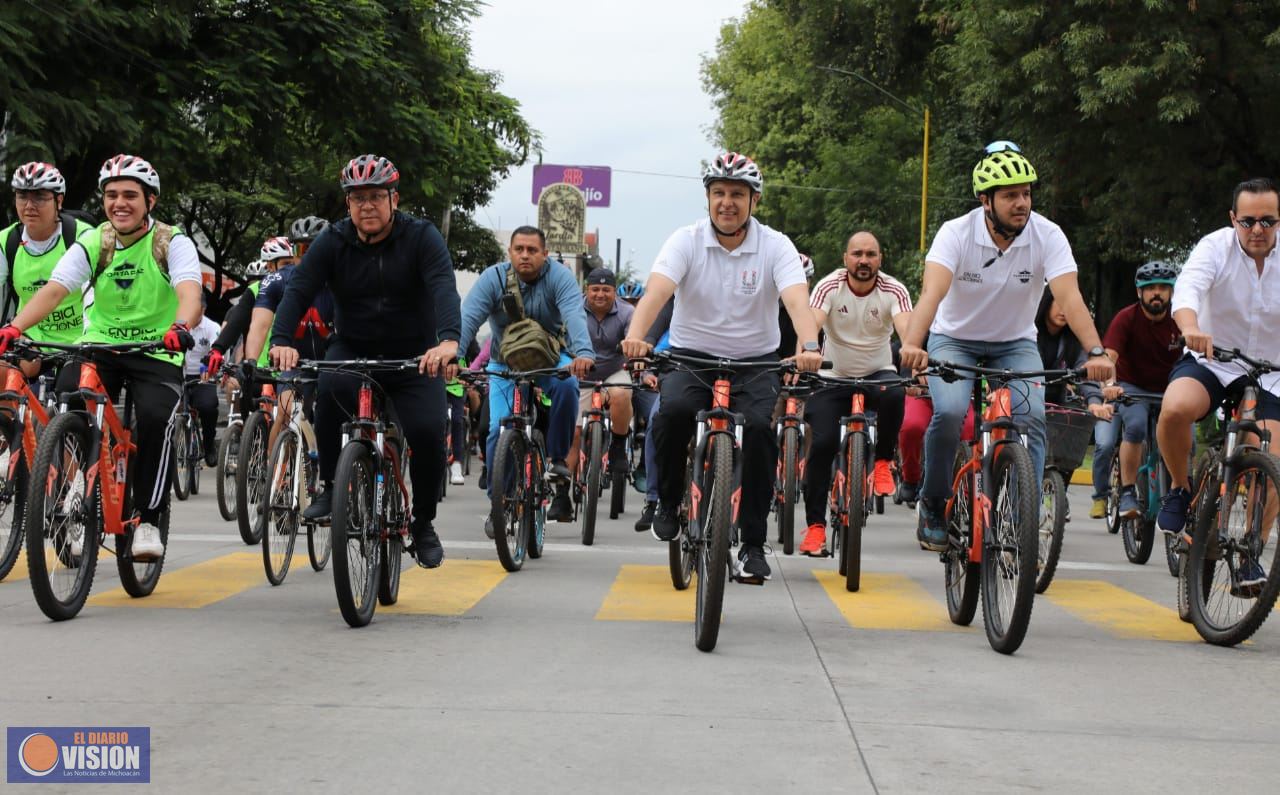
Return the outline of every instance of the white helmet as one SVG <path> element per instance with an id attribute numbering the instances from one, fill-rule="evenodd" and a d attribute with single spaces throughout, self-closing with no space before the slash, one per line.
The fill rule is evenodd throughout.
<path id="1" fill-rule="evenodd" d="M 266 263 L 261 260 L 256 260 L 248 265 L 245 269 L 245 275 L 247 279 L 261 278 L 268 274 Z"/>
<path id="2" fill-rule="evenodd" d="M 115 179 L 126 178 L 136 180 L 144 186 L 150 188 L 158 195 L 160 191 L 160 179 L 157 172 L 151 164 L 140 157 L 124 154 L 119 154 L 104 162 L 100 170 L 98 184 L 100 191 L 107 182 Z"/>
<path id="3" fill-rule="evenodd" d="M 64 177 L 56 167 L 48 163 L 35 161 L 21 165 L 14 171 L 11 183 L 11 187 L 15 190 L 28 191 L 49 190 L 56 194 L 65 194 L 66 184 Z"/>
<path id="4" fill-rule="evenodd" d="M 318 236 L 330 223 L 326 220 L 313 215 L 296 219 L 291 226 L 289 238 L 295 242 L 309 242 Z"/>
<path id="5" fill-rule="evenodd" d="M 746 183 L 750 190 L 756 193 L 761 193 L 763 186 L 763 178 L 757 165 L 749 158 L 744 155 L 734 152 L 724 152 L 716 156 L 714 160 L 703 172 L 702 180 L 705 188 L 715 181 L 738 181 Z"/>
<path id="6" fill-rule="evenodd" d="M 293 248 L 288 237 L 276 236 L 267 239 L 263 244 L 260 251 L 260 259 L 265 262 L 270 262 L 277 259 L 291 257 L 293 256 Z"/>

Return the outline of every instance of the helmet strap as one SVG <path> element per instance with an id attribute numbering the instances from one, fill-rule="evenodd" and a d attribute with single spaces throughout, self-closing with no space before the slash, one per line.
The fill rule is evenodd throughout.
<path id="1" fill-rule="evenodd" d="M 985 215 L 993 231 L 1005 240 L 1010 242 L 1020 234 L 1022 230 L 1011 229 L 1000 221 L 994 207 L 994 191 L 987 191 L 985 195 L 988 197 L 989 208 L 984 208 Z"/>

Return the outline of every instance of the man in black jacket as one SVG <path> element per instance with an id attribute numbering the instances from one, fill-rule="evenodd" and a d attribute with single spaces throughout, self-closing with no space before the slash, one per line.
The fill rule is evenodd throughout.
<path id="1" fill-rule="evenodd" d="M 444 364 L 456 360 L 460 326 L 460 302 L 450 257 L 442 236 L 432 223 L 397 211 L 399 173 L 388 159 L 369 154 L 352 159 L 340 175 L 350 217 L 328 227 L 312 244 L 289 282 L 275 317 L 270 339 L 272 363 L 284 371 L 295 367 L 299 357 L 294 344 L 294 329 L 321 289 L 327 285 L 334 296 L 336 334 L 327 348 L 326 359 L 420 357 L 418 372 L 378 373 L 375 378 L 391 400 L 412 456 L 414 553 L 420 565 L 431 569 L 443 562 L 443 548 L 433 526 L 444 459 L 446 403 L 441 372 Z M 318 383 L 316 421 L 320 476 L 325 488 L 303 515 L 308 520 L 323 519 L 332 511 L 332 484 L 338 459 L 341 422 L 355 414 L 359 379 L 336 373 L 323 373 Z"/>

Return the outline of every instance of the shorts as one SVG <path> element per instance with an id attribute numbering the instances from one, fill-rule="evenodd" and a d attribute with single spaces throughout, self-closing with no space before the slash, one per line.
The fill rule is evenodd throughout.
<path id="1" fill-rule="evenodd" d="M 1233 406 L 1238 401 L 1242 389 L 1248 382 L 1248 378 L 1244 375 L 1224 387 L 1217 376 L 1191 354 L 1187 353 L 1172 368 L 1169 379 L 1170 383 L 1181 378 L 1192 378 L 1202 385 L 1210 396 L 1210 408 L 1204 417 L 1225 406 Z M 1259 403 L 1256 416 L 1261 420 L 1280 420 L 1280 398 L 1264 389 L 1259 388 Z"/>
<path id="2" fill-rule="evenodd" d="M 605 384 L 631 385 L 632 381 L 629 373 L 626 369 L 618 371 L 604 379 Z M 579 413 L 585 412 L 591 408 L 592 388 L 580 388 Z M 606 392 L 605 398 L 607 406 L 608 397 Z"/>

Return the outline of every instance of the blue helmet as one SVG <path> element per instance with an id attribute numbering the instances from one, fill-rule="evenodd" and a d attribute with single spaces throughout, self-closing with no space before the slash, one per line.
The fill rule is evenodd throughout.
<path id="1" fill-rule="evenodd" d="M 624 300 L 639 300 L 644 294 L 644 286 L 634 281 L 628 281 L 617 287 L 617 295 Z"/>

